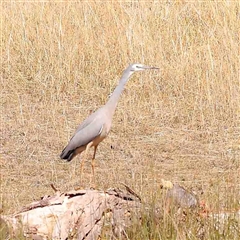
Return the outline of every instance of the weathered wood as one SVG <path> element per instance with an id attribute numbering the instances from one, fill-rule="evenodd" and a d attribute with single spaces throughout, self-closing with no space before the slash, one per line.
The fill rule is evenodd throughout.
<path id="1" fill-rule="evenodd" d="M 62 193 L 52 186 L 55 192 L 54 196 L 44 196 L 43 198 L 24 207 L 19 211 L 12 215 L 4 215 L 0 217 L 0 239 L 19 239 L 19 233 L 27 239 L 42 240 L 68 240 L 72 239 L 81 240 L 90 240 L 99 239 L 102 233 L 103 227 L 107 225 L 107 238 L 128 239 L 127 230 L 137 222 L 132 220 L 135 218 L 140 225 L 143 210 L 146 214 L 150 209 L 146 203 L 141 203 L 141 198 L 132 190 L 127 186 L 123 184 L 127 190 L 122 190 L 118 188 L 113 188 L 106 191 L 102 191 L 90 189 L 86 190 L 76 190 Z M 240 212 L 239 209 L 232 212 L 222 211 L 218 212 L 214 212 L 206 208 L 202 201 L 199 201 L 197 196 L 183 187 L 168 181 L 162 180 L 161 187 L 166 190 L 163 207 L 165 212 L 169 213 L 171 209 L 175 216 L 175 220 L 178 229 L 177 238 L 182 239 L 187 233 L 183 227 L 187 217 L 190 216 L 192 220 L 199 224 L 198 236 L 203 236 L 206 231 L 203 223 L 211 220 L 214 227 L 220 233 L 224 231 L 225 226 L 231 219 L 237 222 L 239 227 Z M 156 221 L 161 221 L 161 218 L 167 216 L 163 213 L 161 217 L 156 209 Z M 235 230 L 232 227 L 231 231 Z"/>
<path id="2" fill-rule="evenodd" d="M 184 209 L 195 209 L 199 207 L 199 201 L 198 196 L 191 192 L 186 189 L 178 184 L 173 184 L 173 183 L 169 181 L 165 181 L 164 179 L 161 179 L 161 187 L 167 189 L 166 198 L 166 207 L 168 211 L 170 207 L 174 207 Z"/>
<path id="3" fill-rule="evenodd" d="M 84 190 L 72 191 L 65 193 L 61 193 L 58 191 L 52 196 L 46 196 L 39 201 L 34 202 L 23 208 L 18 212 L 10 216 L 2 216 L 3 221 L 6 223 L 12 236 L 16 235 L 20 230 L 25 237 L 29 237 L 32 239 L 39 239 L 43 240 L 48 239 L 57 240 L 74 239 L 81 240 L 83 239 L 88 240 L 98 239 L 101 233 L 104 221 L 105 222 L 107 215 L 112 225 L 112 234 L 121 238 L 127 227 L 131 226 L 131 222 L 126 220 L 130 214 L 139 214 L 140 202 L 138 198 L 128 191 L 123 191 L 117 188 L 106 191 L 90 190 Z"/>

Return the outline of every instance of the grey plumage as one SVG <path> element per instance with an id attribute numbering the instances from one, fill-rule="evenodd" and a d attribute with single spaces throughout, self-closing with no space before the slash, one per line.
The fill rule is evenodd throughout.
<path id="1" fill-rule="evenodd" d="M 145 66 L 141 64 L 132 64 L 124 71 L 118 85 L 105 105 L 93 113 L 80 124 L 73 136 L 70 140 L 68 144 L 63 150 L 60 156 L 63 159 L 70 161 L 78 154 L 86 150 L 86 155 L 89 148 L 93 146 L 94 148 L 94 154 L 92 160 L 92 169 L 94 175 L 94 162 L 96 150 L 98 145 L 108 134 L 111 128 L 112 118 L 116 108 L 118 101 L 126 83 L 131 75 L 136 71 L 139 71 L 149 69 L 157 69 L 159 68 Z"/>
<path id="2" fill-rule="evenodd" d="M 84 146 L 92 141 L 98 136 L 100 135 L 103 129 L 104 123 L 103 113 L 102 113 L 104 109 L 100 108 L 83 121 L 83 123 L 79 125 L 73 136 L 70 140 L 67 146 L 65 147 L 60 156 L 62 159 L 66 159 L 67 161 L 71 161 L 76 155 L 75 150 L 80 147 Z M 83 151 L 85 150 L 84 148 Z"/>

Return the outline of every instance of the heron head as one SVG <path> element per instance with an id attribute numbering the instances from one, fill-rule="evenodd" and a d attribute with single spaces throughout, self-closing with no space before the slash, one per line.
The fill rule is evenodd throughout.
<path id="1" fill-rule="evenodd" d="M 129 66 L 130 69 L 129 69 L 131 72 L 140 71 L 148 69 L 158 69 L 160 68 L 149 66 L 148 66 L 142 64 L 136 63 Z"/>

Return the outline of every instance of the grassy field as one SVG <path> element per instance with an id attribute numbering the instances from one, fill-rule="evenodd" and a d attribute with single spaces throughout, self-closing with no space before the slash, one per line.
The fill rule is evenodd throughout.
<path id="1" fill-rule="evenodd" d="M 100 144 L 96 157 L 97 187 L 101 189 L 118 186 L 123 182 L 135 190 L 147 203 L 162 202 L 162 195 L 159 186 L 161 178 L 173 181 L 197 192 L 212 210 L 239 209 L 240 191 L 240 95 L 239 57 L 240 7 L 239 1 L 199 1 L 189 2 L 188 1 L 141 1 L 137 2 L 113 1 L 100 2 L 94 1 L 78 3 L 69 1 L 58 3 L 5 2 L 1 4 L 1 134 L 0 139 L 1 192 L 0 197 L 3 213 L 8 214 L 45 194 L 52 194 L 51 184 L 63 191 L 79 187 L 80 175 L 80 158 L 76 157 L 71 163 L 62 162 L 59 155 L 78 125 L 90 113 L 105 103 L 118 82 L 123 70 L 131 63 L 137 62 L 160 67 L 160 71 L 147 71 L 134 74 L 126 86 L 114 116 L 112 130 L 108 137 Z M 150 239 L 172 239 L 177 230 L 175 224 L 172 229 L 173 235 L 169 234 L 168 224 L 152 229 L 156 234 L 146 237 Z M 91 176 L 91 162 L 87 160 L 82 188 L 88 188 Z M 209 226 L 207 239 L 219 239 Z M 136 239 L 141 239 L 139 230 L 135 230 Z M 222 239 L 235 239 L 224 234 Z M 186 228 L 191 229 L 191 221 Z"/>

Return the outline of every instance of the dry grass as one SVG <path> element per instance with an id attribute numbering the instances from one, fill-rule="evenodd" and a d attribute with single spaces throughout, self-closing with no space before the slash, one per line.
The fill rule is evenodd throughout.
<path id="1" fill-rule="evenodd" d="M 97 153 L 97 180 L 99 188 L 106 189 L 124 182 L 133 188 L 149 203 L 158 191 L 160 179 L 163 178 L 177 182 L 195 190 L 203 189 L 202 196 L 213 209 L 239 207 L 240 135 L 239 122 L 240 110 L 239 45 L 239 2 L 227 1 L 191 2 L 179 1 L 159 2 L 141 1 L 137 2 L 109 1 L 102 3 L 95 1 L 79 3 L 69 1 L 60 3 L 20 3 L 12 1 L 2 3 L 1 46 L 1 110 L 1 197 L 4 213 L 11 213 L 17 208 L 47 193 L 51 194 L 50 182 L 63 191 L 79 185 L 79 157 L 68 164 L 60 160 L 58 156 L 77 126 L 89 113 L 105 103 L 109 94 L 113 91 L 123 70 L 129 63 L 138 62 L 161 67 L 161 71 L 136 73 L 129 82 L 118 105 L 110 135 L 100 146 Z M 89 164 L 85 168 L 84 188 L 89 186 L 91 168 Z"/>

